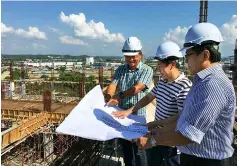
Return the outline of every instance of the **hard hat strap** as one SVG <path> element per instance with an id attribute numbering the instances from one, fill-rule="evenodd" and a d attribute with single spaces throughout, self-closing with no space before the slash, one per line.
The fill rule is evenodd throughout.
<path id="1" fill-rule="evenodd" d="M 200 43 L 184 43 L 184 45 L 182 46 L 187 47 L 192 47 L 190 46 L 197 47 L 203 45 L 209 44 L 216 45 L 218 46 L 219 44 L 219 42 L 211 41 L 213 40 L 207 40 L 209 41 L 204 41 Z"/>
<path id="2" fill-rule="evenodd" d="M 122 50 L 122 52 L 141 52 L 141 50 Z"/>
<path id="3" fill-rule="evenodd" d="M 174 60 L 177 64 L 177 60 L 180 58 L 173 56 L 169 57 L 168 57 L 164 59 L 158 58 L 160 57 L 156 57 L 153 59 L 156 59 L 167 65 L 173 62 Z"/>

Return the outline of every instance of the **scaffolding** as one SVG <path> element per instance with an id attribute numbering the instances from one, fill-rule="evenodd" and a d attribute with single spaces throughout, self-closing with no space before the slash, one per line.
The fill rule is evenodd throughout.
<path id="1" fill-rule="evenodd" d="M 33 82 L 29 80 L 24 80 L 26 91 L 26 95 L 21 95 L 15 100 L 4 100 L 12 102 L 11 107 L 16 108 L 16 104 L 14 105 L 14 101 L 23 102 L 19 105 L 21 109 L 6 109 L 2 108 L 2 129 L 4 130 L 2 133 L 2 152 L 1 156 L 2 160 L 2 165 L 6 166 L 27 165 L 31 165 L 36 166 L 41 165 L 45 166 L 54 165 L 56 166 L 61 165 L 111 165 L 111 162 L 118 163 L 120 159 L 117 154 L 118 149 L 117 142 L 115 147 L 114 145 L 114 141 L 103 142 L 90 140 L 73 136 L 61 134 L 55 132 L 56 127 L 64 120 L 68 113 L 61 113 L 56 111 L 63 110 L 68 106 L 70 102 L 65 102 L 57 107 L 53 106 L 54 102 L 58 100 L 51 95 L 57 96 L 57 92 L 51 93 L 50 86 L 51 81 L 41 81 Z M 62 90 L 69 88 L 74 89 L 79 87 L 79 94 L 80 98 L 75 98 L 77 101 L 83 98 L 86 93 L 86 89 L 90 90 L 97 84 L 85 81 L 85 73 L 83 73 L 80 82 L 71 82 L 55 81 L 55 88 Z M 103 85 L 103 71 L 99 70 L 100 83 Z M 22 80 L 15 80 L 16 89 L 21 86 Z M 2 97 L 5 93 L 4 88 L 2 88 Z M 14 91 L 16 95 L 14 96 L 16 99 L 17 91 Z M 63 92 L 58 92 L 58 94 L 63 94 Z M 38 104 L 42 102 L 41 106 Z"/>
<path id="2" fill-rule="evenodd" d="M 2 160 L 2 165 L 7 165 L 11 166 L 16 165 L 21 165 L 21 166 L 25 165 L 29 166 L 30 165 L 42 165 L 44 166 L 55 165 L 54 163 L 57 159 L 58 158 L 63 156 L 65 152 L 75 144 L 75 142 L 79 140 L 79 137 L 72 136 L 66 135 L 61 135 L 54 132 L 56 126 L 52 125 L 46 125 L 41 127 L 38 130 L 24 138 L 14 144 L 14 146 L 10 146 L 7 150 L 3 151 L 1 156 Z"/>
<path id="3" fill-rule="evenodd" d="M 74 136 L 60 134 L 55 132 L 57 126 L 64 120 L 67 115 L 62 113 L 43 112 L 39 113 L 25 110 L 2 110 L 2 120 L 6 120 L 5 125 L 8 125 L 9 129 L 2 132 L 2 150 L 1 157 L 3 166 L 28 165 L 38 166 L 39 165 L 48 166 L 53 165 L 57 166 L 64 165 L 66 166 L 71 165 L 80 165 L 84 166 L 95 165 L 100 165 L 100 160 L 107 157 L 108 160 L 103 162 L 101 165 L 111 165 L 111 158 L 115 157 L 118 163 L 120 159 L 117 152 L 118 148 L 117 143 L 113 141 L 108 141 L 106 142 L 90 140 Z M 11 126 L 13 121 L 19 122 L 15 127 Z"/>

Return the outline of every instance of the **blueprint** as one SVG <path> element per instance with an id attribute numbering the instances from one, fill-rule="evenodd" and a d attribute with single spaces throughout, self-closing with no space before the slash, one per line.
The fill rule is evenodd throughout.
<path id="1" fill-rule="evenodd" d="M 106 106 L 106 103 L 104 101 L 104 97 L 101 89 L 99 85 L 91 90 L 80 102 L 71 112 L 59 126 L 56 130 L 56 132 L 64 134 L 72 135 L 95 140 L 104 141 L 109 140 L 115 138 L 134 139 L 143 136 L 147 134 L 148 130 L 146 126 L 146 121 L 145 117 L 136 115 L 130 115 L 126 118 L 122 119 L 115 118 L 111 113 L 115 111 L 124 111 L 116 106 Z"/>

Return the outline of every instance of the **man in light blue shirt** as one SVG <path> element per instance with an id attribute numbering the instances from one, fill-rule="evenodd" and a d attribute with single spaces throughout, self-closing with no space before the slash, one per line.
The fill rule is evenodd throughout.
<path id="1" fill-rule="evenodd" d="M 138 141 L 139 146 L 145 148 L 149 148 L 155 145 L 161 145 L 178 146 L 178 148 L 181 152 L 180 163 L 183 166 L 231 166 L 233 165 L 231 157 L 233 154 L 234 150 L 231 145 L 233 141 L 233 130 L 236 100 L 233 86 L 231 82 L 225 74 L 220 64 L 218 63 L 221 59 L 221 54 L 219 51 L 219 43 L 223 41 L 222 35 L 219 30 L 215 25 L 208 23 L 199 23 L 190 28 L 187 34 L 186 34 L 184 47 L 186 51 L 186 59 L 189 69 L 194 76 L 193 85 L 186 98 L 183 109 L 177 123 L 176 127 L 173 131 L 163 128 L 152 131 L 153 135 L 146 136 L 146 140 Z"/>
<path id="2" fill-rule="evenodd" d="M 125 42 L 122 50 L 125 58 L 126 64 L 120 66 L 115 72 L 112 83 L 108 86 L 106 94 L 106 100 L 108 101 L 107 105 L 117 105 L 121 108 L 125 110 L 135 105 L 138 101 L 146 95 L 153 77 L 153 72 L 152 68 L 141 62 L 142 55 L 142 47 L 141 43 L 139 39 L 135 37 L 129 37 Z M 143 149 L 137 147 L 136 143 L 126 140 L 120 138 L 120 143 L 121 143 L 124 155 L 124 161 L 126 166 L 147 166 L 146 151 Z M 135 114 L 139 115 L 146 116 L 146 112 L 145 108 L 138 110 Z M 126 111 L 120 111 L 122 112 L 126 114 Z M 118 93 L 115 92 L 118 91 Z"/>

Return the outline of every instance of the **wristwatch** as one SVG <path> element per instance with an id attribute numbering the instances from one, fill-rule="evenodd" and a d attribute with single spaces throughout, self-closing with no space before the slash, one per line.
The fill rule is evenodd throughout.
<path id="1" fill-rule="evenodd" d="M 150 142 L 152 146 L 152 147 L 157 146 L 156 141 L 154 136 L 153 134 L 150 138 Z"/>
<path id="2" fill-rule="evenodd" d="M 107 102 L 111 99 L 111 95 L 109 94 L 105 94 L 104 96 L 105 98 L 106 103 Z"/>
<path id="3" fill-rule="evenodd" d="M 122 99 L 125 97 L 123 92 L 119 92 L 119 96 L 121 100 Z"/>

